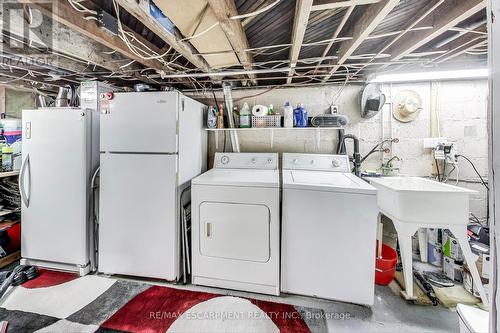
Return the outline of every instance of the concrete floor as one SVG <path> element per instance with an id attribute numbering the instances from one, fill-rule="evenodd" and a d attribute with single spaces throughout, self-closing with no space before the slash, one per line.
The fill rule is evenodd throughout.
<path id="1" fill-rule="evenodd" d="M 458 316 L 454 309 L 448 309 L 441 306 L 434 307 L 413 305 L 406 302 L 399 295 L 400 289 L 394 281 L 389 287 L 375 286 L 375 304 L 370 308 L 363 306 L 308 297 L 289 295 L 273 296 L 191 285 L 174 285 L 166 282 L 152 281 L 113 276 L 115 278 L 142 282 L 182 289 L 202 291 L 251 298 L 319 309 L 323 310 L 327 318 L 328 331 L 332 333 L 343 332 L 413 332 L 417 333 L 432 332 L 459 332 Z M 13 269 L 18 263 L 14 263 L 3 269 Z"/>
<path id="2" fill-rule="evenodd" d="M 272 296 L 214 288 L 189 285 L 173 285 L 168 283 L 148 282 L 154 284 L 183 289 L 210 292 L 228 295 L 244 297 L 319 309 L 323 310 L 327 318 L 328 332 L 334 333 L 341 332 L 395 332 L 399 333 L 408 332 L 422 333 L 427 332 L 459 332 L 458 316 L 455 309 L 448 309 L 441 306 L 421 306 L 409 304 L 399 296 L 400 289 L 394 281 L 389 287 L 375 286 L 375 305 L 370 308 L 363 306 L 314 298 L 301 296 L 290 295 Z M 148 281 L 139 280 L 143 283 Z"/>

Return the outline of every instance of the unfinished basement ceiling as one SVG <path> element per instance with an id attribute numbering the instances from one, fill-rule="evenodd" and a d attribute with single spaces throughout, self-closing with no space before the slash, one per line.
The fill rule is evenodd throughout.
<path id="1" fill-rule="evenodd" d="M 233 81 L 235 85 L 256 85 L 260 86 L 338 83 L 364 81 L 370 73 L 381 71 L 417 70 L 423 68 L 459 68 L 485 66 L 487 58 L 486 2 L 482 0 L 195 0 L 175 1 L 155 0 L 151 4 L 147 1 L 125 0 L 57 0 L 58 8 L 55 13 L 35 1 L 28 1 L 28 8 L 39 10 L 54 24 L 54 38 L 60 42 L 43 51 L 44 56 L 58 58 L 50 66 L 22 65 L 8 68 L 3 65 L 0 74 L 9 80 L 14 74 L 24 76 L 17 84 L 39 88 L 45 82 L 44 88 L 49 91 L 55 86 L 70 83 L 75 84 L 85 79 L 96 78 L 122 86 L 132 86 L 140 81 L 154 85 L 201 89 L 220 86 L 222 80 Z M 113 36 L 102 29 L 97 21 L 100 13 L 105 12 L 116 18 L 118 9 L 122 30 Z M 163 25 L 149 14 L 155 7 L 165 15 L 169 26 Z M 23 39 L 15 30 L 3 35 L 5 43 Z M 2 52 L 2 59 L 11 57 L 17 53 L 5 47 Z M 68 38 L 79 40 L 80 45 L 69 48 Z M 93 53 L 84 48 L 85 43 L 93 48 Z M 23 40 L 29 46 L 30 40 Z"/>
<path id="2" fill-rule="evenodd" d="M 200 36 L 190 39 L 190 43 L 201 53 L 209 53 L 214 52 L 227 51 L 227 53 L 217 54 L 204 56 L 205 59 L 212 68 L 217 68 L 238 65 L 239 61 L 233 50 L 231 44 L 220 26 L 216 26 L 208 31 L 207 30 L 218 22 L 213 9 L 209 5 L 207 1 L 199 0 L 169 1 L 163 1 L 155 0 L 156 4 L 162 11 L 175 25 L 184 36 L 194 36 L 206 30 L 207 32 Z"/>

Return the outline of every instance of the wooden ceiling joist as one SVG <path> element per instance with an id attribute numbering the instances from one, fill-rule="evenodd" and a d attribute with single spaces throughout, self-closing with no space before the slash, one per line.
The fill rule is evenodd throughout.
<path id="1" fill-rule="evenodd" d="M 69 83 L 77 83 L 76 81 L 65 79 L 60 80 L 48 81 L 42 75 L 38 74 L 34 74 L 34 76 L 28 75 L 26 71 L 17 69 L 11 70 L 0 70 L 0 76 L 7 79 L 0 81 L 0 84 L 8 84 L 24 82 L 28 84 L 35 83 L 39 85 L 38 87 L 44 85 L 52 87 L 56 90 L 59 86 L 63 86 Z"/>
<path id="2" fill-rule="evenodd" d="M 238 13 L 234 0 L 208 0 L 208 3 L 212 9 L 222 29 L 226 35 L 232 47 L 236 53 L 241 64 L 247 70 L 252 70 L 253 57 L 246 51 L 249 47 L 248 41 L 244 30 L 240 21 L 231 19 L 230 18 L 238 15 Z M 253 84 L 257 84 L 256 77 L 253 73 L 248 76 L 252 81 Z"/>
<path id="3" fill-rule="evenodd" d="M 486 47 L 488 44 L 486 38 L 477 38 L 477 39 L 469 42 L 456 48 L 451 50 L 445 54 L 442 55 L 442 57 L 438 57 L 434 62 L 438 64 L 448 61 L 466 53 L 470 51 L 472 51 L 480 47 Z"/>
<path id="4" fill-rule="evenodd" d="M 360 5 L 364 5 L 377 3 L 383 0 L 315 0 L 311 10 L 312 11 L 328 10 L 346 7 L 350 7 Z"/>
<path id="5" fill-rule="evenodd" d="M 31 7 L 38 10 L 48 17 L 50 17 L 76 31 L 104 45 L 145 66 L 160 71 L 166 69 L 159 61 L 153 60 L 145 59 L 137 55 L 129 49 L 125 43 L 117 36 L 111 35 L 98 27 L 94 20 L 86 20 L 82 14 L 72 8 L 67 1 L 61 0 L 56 0 L 56 6 L 47 5 L 35 0 L 17 0 L 21 3 L 27 4 Z M 150 43 L 141 36 L 136 33 L 131 31 L 126 31 L 133 34 L 135 39 L 146 45 L 159 54 L 161 54 L 162 51 Z M 57 12 L 52 12 L 54 7 Z"/>
<path id="6" fill-rule="evenodd" d="M 433 58 L 431 62 L 439 64 L 444 62 L 455 58 L 467 52 L 475 49 L 482 46 L 487 45 L 487 35 L 483 35 L 474 33 L 475 32 L 482 33 L 487 31 L 486 24 L 475 29 L 471 32 L 465 34 L 457 38 L 437 49 L 436 51 L 445 51 L 444 53 L 434 58 Z"/>
<path id="7" fill-rule="evenodd" d="M 339 48 L 337 65 L 330 71 L 330 75 L 334 74 L 340 66 L 342 66 L 361 44 L 375 29 L 380 23 L 398 4 L 400 0 L 385 0 L 371 5 L 370 4 L 351 30 L 352 39 L 342 42 Z M 329 80 L 331 76 L 328 76 L 322 81 L 325 82 Z"/>
<path id="8" fill-rule="evenodd" d="M 112 57 L 103 53 L 110 50 L 110 49 L 95 41 L 75 31 L 64 25 L 56 23 L 50 20 L 43 20 L 37 28 L 41 36 L 46 36 L 55 42 L 51 44 L 49 52 L 54 53 L 55 60 L 61 69 L 77 72 L 81 72 L 84 67 L 95 65 L 106 69 L 112 72 L 118 72 L 124 63 L 117 61 L 116 56 Z M 23 29 L 24 21 L 23 15 L 17 11 L 10 11 L 9 15 L 11 23 L 9 34 L 9 42 L 2 45 L 3 50 L 7 53 L 17 54 L 22 53 L 15 49 L 11 49 L 10 44 L 10 40 L 16 40 L 29 45 L 37 42 L 32 40 L 25 40 Z M 79 59 L 79 61 L 66 60 L 65 55 L 67 55 L 71 58 Z M 42 56 L 38 53 L 30 55 L 37 57 Z M 59 37 L 64 35 L 64 39 Z"/>
<path id="9" fill-rule="evenodd" d="M 168 33 L 162 25 L 161 25 L 153 18 L 141 8 L 136 0 L 116 0 L 119 5 L 132 15 L 138 19 L 149 29 L 153 32 L 195 66 L 202 71 L 209 71 L 209 66 L 203 57 L 196 55 L 197 51 L 188 41 L 183 41 L 179 39 L 173 34 Z"/>
<path id="10" fill-rule="evenodd" d="M 248 8 L 248 11 L 252 12 L 255 11 L 259 10 L 269 5 L 264 1 L 258 1 Z M 252 16 L 243 18 L 241 21 L 243 28 L 247 27 L 253 20 L 259 17 L 258 15 L 256 16 Z"/>
<path id="11" fill-rule="evenodd" d="M 235 0 L 189 0 L 177 1 L 152 0 L 169 18 L 175 27 L 167 29 L 149 13 L 142 0 L 110 0 L 122 13 L 124 34 L 114 35 L 102 29 L 94 13 L 83 13 L 74 8 L 69 0 L 55 0 L 51 2 L 36 0 L 14 0 L 35 9 L 34 14 L 48 17 L 39 28 L 41 33 L 27 39 L 23 30 L 26 18 L 20 13 L 7 32 L 2 32 L 4 41 L 13 42 L 3 49 L 2 60 L 16 56 L 16 43 L 31 50 L 42 41 L 37 36 L 56 41 L 50 48 L 35 55 L 26 54 L 22 57 L 28 63 L 35 57 L 49 61 L 37 68 L 43 73 L 38 79 L 56 83 L 92 78 L 108 80 L 115 84 L 129 86 L 139 80 L 156 84 L 178 83 L 183 86 L 191 82 L 220 84 L 221 76 L 214 72 L 217 67 L 229 80 L 262 84 L 270 80 L 289 84 L 312 73 L 323 82 L 332 82 L 341 76 L 354 77 L 369 66 L 376 65 L 378 70 L 401 63 L 421 63 L 425 61 L 437 64 L 470 54 L 469 59 L 484 61 L 484 47 L 487 43 L 485 9 L 487 0 L 432 0 L 428 1 L 368 0 L 283 0 L 277 8 L 272 8 L 279 2 L 272 0 L 250 0 L 243 5 Z M 83 0 L 82 5 L 98 12 L 103 9 L 115 15 L 108 3 L 101 0 Z M 280 75 L 271 76 L 262 74 L 278 69 Z M 383 20 L 383 27 L 377 35 L 372 34 Z M 239 15 L 236 3 L 242 7 L 247 14 Z M 260 52 L 264 54 L 257 64 L 253 58 Z M 273 34 L 268 33 L 271 21 L 280 21 L 271 27 Z M 384 21 L 397 5 L 397 12 Z M 383 41 L 377 45 L 373 38 L 379 38 Z M 283 49 L 266 53 L 264 49 Z M 18 70 L 28 71 L 29 64 Z M 312 16 L 312 11 L 323 11 Z M 29 76 L 21 81 L 30 82 Z M 245 31 L 244 25 L 252 22 Z M 145 68 L 149 70 L 145 73 L 139 72 Z M 361 62 L 354 66 L 356 59 Z"/>
<path id="12" fill-rule="evenodd" d="M 18 11 L 10 11 L 9 14 L 11 25 L 8 33 L 4 39 L 2 46 L 2 50 L 5 57 L 12 57 L 13 60 L 5 61 L 8 63 L 15 61 L 22 64 L 23 63 L 32 68 L 41 67 L 50 67 L 90 78 L 99 77 L 93 74 L 93 69 L 97 66 L 101 71 L 103 69 L 113 73 L 124 72 L 120 67 L 130 61 L 128 58 L 124 58 L 116 54 L 111 55 L 107 54 L 111 49 L 80 33 L 60 23 L 51 20 L 53 19 L 43 20 L 37 28 L 41 36 L 46 36 L 53 41 L 46 52 L 41 52 L 27 46 L 37 44 L 38 40 L 26 40 L 23 30 L 24 20 L 23 14 Z M 156 83 L 135 72 L 131 72 L 129 78 L 152 83 Z M 131 65 L 126 69 L 133 69 L 138 65 Z M 23 47 L 28 49 L 20 51 L 17 47 Z"/>
<path id="13" fill-rule="evenodd" d="M 396 43 L 401 39 L 409 32 L 414 30 L 416 26 L 434 12 L 442 5 L 447 1 L 445 0 L 436 0 L 430 3 L 426 6 L 422 8 L 419 12 L 414 15 L 415 19 L 403 30 L 399 33 L 393 38 L 369 60 L 368 62 L 372 62 L 379 56 L 385 52 Z M 353 75 L 359 74 L 366 66 L 366 65 L 358 69 Z M 382 68 L 388 67 L 390 65 L 386 65 Z"/>
<path id="14" fill-rule="evenodd" d="M 324 61 L 327 56 L 327 55 L 334 43 L 336 38 L 337 38 L 344 27 L 355 8 L 355 6 L 350 6 L 345 12 L 342 18 L 341 22 L 340 22 L 331 38 L 331 40 L 327 45 L 324 50 L 319 61 L 318 62 L 316 69 L 317 70 L 319 66 Z"/>
<path id="15" fill-rule="evenodd" d="M 447 6 L 443 11 L 435 12 L 435 14 L 429 18 L 434 28 L 429 30 L 413 32 L 411 38 L 407 38 L 391 48 L 389 53 L 392 55 L 392 60 L 399 60 L 405 56 L 417 50 L 421 47 L 425 45 L 468 18 L 482 10 L 484 10 L 486 6 L 486 1 L 482 0 L 456 0 L 453 6 Z M 424 25 L 427 21 L 422 22 Z"/>
<path id="16" fill-rule="evenodd" d="M 291 70 L 287 79 L 287 84 L 290 84 L 292 81 L 291 73 L 292 74 L 298 60 L 310 15 L 313 0 L 297 0 L 296 5 L 294 22 L 292 34 L 292 44 L 289 57 Z"/>

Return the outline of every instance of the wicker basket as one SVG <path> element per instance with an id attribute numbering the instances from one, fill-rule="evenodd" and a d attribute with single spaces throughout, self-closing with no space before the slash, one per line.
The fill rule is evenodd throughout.
<path id="1" fill-rule="evenodd" d="M 252 116 L 252 127 L 255 128 L 279 127 L 281 127 L 281 115 L 273 115 L 271 116 Z"/>

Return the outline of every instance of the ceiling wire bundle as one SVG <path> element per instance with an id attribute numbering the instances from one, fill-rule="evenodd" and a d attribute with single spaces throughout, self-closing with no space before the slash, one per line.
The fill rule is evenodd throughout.
<path id="1" fill-rule="evenodd" d="M 84 16 L 84 19 L 89 20 L 93 20 L 98 21 L 99 19 L 97 18 L 98 14 L 96 11 L 88 9 L 88 8 L 83 5 L 78 1 L 74 0 L 68 0 L 68 2 L 73 8 L 79 12 L 83 13 L 87 13 L 91 15 L 87 16 Z"/>
<path id="2" fill-rule="evenodd" d="M 172 46 L 169 47 L 167 51 L 162 54 L 159 54 L 139 40 L 137 40 L 133 34 L 124 30 L 120 17 L 120 11 L 119 6 L 115 0 L 113 0 L 113 4 L 117 18 L 119 34 L 120 39 L 124 42 L 131 52 L 132 52 L 137 56 L 144 60 L 156 60 L 160 61 L 163 65 L 170 69 L 175 70 L 170 66 L 174 63 L 171 61 L 166 61 L 164 58 L 171 52 Z M 176 67 L 184 68 L 187 69 L 187 68 L 178 64 L 175 64 Z M 138 44 L 140 45 L 134 45 L 134 42 Z"/>

